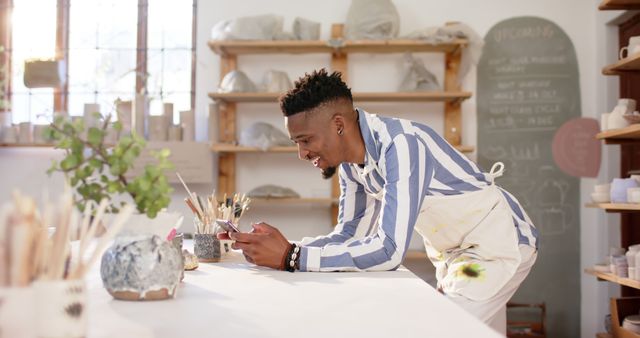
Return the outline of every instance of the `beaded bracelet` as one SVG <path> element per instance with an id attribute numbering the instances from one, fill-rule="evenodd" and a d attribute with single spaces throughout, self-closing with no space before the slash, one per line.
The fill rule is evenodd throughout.
<path id="1" fill-rule="evenodd" d="M 295 272 L 296 269 L 299 269 L 299 260 L 300 256 L 299 254 L 300 250 L 300 246 L 299 246 L 294 243 L 293 243 L 289 252 L 287 256 L 285 267 L 285 270 L 291 272 Z"/>

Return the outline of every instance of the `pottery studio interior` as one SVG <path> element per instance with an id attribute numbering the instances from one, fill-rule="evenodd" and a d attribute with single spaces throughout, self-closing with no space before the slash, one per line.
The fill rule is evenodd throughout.
<path id="1" fill-rule="evenodd" d="M 196 337 L 527 337 L 640 338 L 640 0 L 489 0 L 297 0 L 0 0 L 0 338 Z"/>

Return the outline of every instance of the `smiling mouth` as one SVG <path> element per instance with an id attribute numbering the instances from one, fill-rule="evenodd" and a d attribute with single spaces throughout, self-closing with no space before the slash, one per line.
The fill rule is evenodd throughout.
<path id="1" fill-rule="evenodd" d="M 311 161 L 315 167 L 319 167 L 320 156 L 315 156 L 317 157 L 311 158 Z"/>

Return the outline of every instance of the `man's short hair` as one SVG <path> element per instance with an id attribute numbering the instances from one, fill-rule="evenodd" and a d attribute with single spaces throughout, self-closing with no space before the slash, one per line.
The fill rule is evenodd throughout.
<path id="1" fill-rule="evenodd" d="M 350 88 L 342 81 L 340 72 L 334 72 L 329 75 L 323 67 L 322 69 L 314 71 L 310 74 L 307 73 L 295 82 L 295 87 L 280 97 L 279 101 L 282 112 L 286 116 L 290 116 L 295 114 L 313 109 L 325 103 L 341 99 L 346 99 L 350 102 L 353 102 Z"/>

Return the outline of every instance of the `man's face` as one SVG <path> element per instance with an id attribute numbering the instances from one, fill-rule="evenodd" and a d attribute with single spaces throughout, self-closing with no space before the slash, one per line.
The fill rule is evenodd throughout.
<path id="1" fill-rule="evenodd" d="M 342 161 L 341 156 L 340 137 L 337 132 L 338 129 L 333 118 L 332 110 L 335 106 L 330 104 L 318 107 L 309 112 L 302 112 L 291 116 L 285 117 L 285 123 L 289 132 L 290 138 L 298 145 L 298 154 L 300 159 L 310 161 L 313 165 L 321 170 L 323 178 L 327 179 L 333 176 L 337 167 Z"/>

